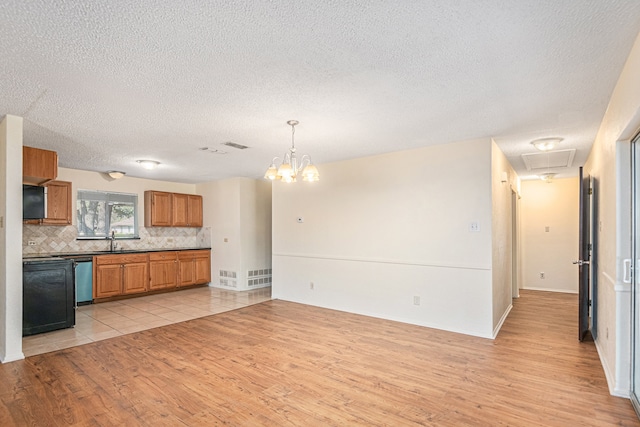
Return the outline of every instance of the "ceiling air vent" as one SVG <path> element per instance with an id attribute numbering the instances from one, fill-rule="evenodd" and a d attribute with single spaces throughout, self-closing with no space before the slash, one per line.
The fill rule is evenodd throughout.
<path id="1" fill-rule="evenodd" d="M 229 141 L 222 144 L 223 145 L 241 150 L 249 148 L 248 146 L 242 145 Z"/>
<path id="2" fill-rule="evenodd" d="M 576 151 L 575 149 L 569 149 L 565 150 L 559 150 L 543 153 L 521 154 L 522 158 L 528 171 L 535 171 L 553 168 L 566 168 L 571 167 Z"/>
<path id="3" fill-rule="evenodd" d="M 227 154 L 227 152 L 223 150 L 218 149 L 214 149 L 207 147 L 202 147 L 198 149 L 201 151 L 205 151 L 214 154 Z"/>

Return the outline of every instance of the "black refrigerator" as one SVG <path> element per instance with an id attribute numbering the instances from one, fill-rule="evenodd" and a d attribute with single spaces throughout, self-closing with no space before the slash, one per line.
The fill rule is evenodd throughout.
<path id="1" fill-rule="evenodd" d="M 31 335 L 66 328 L 73 327 L 75 323 L 74 267 L 72 260 L 57 258 L 41 258 L 23 260 L 23 336 Z"/>

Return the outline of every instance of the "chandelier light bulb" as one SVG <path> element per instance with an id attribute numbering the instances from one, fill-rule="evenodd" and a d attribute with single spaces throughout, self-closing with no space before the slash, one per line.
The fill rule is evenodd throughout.
<path id="1" fill-rule="evenodd" d="M 309 155 L 301 155 L 299 164 L 296 154 L 295 141 L 294 137 L 295 133 L 295 126 L 300 123 L 296 120 L 290 120 L 286 123 L 292 127 L 292 134 L 291 147 L 283 157 L 279 167 L 276 166 L 276 162 L 279 158 L 275 157 L 269 167 L 264 174 L 264 178 L 273 181 L 280 180 L 288 183 L 297 182 L 297 176 L 302 174 L 302 180 L 308 182 L 315 182 L 319 181 L 319 173 L 317 168 L 312 163 Z"/>

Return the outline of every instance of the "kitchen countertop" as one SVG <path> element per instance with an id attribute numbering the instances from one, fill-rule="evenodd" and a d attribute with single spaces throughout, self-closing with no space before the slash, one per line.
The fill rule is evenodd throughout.
<path id="1" fill-rule="evenodd" d="M 87 257 L 99 255 L 124 254 L 144 253 L 155 252 L 171 252 L 176 251 L 199 250 L 211 250 L 210 247 L 190 247 L 186 248 L 171 248 L 149 249 L 145 249 L 133 250 L 133 249 L 109 251 L 96 251 L 74 252 L 53 252 L 47 253 L 27 254 L 22 256 L 23 260 L 36 258 L 57 257 L 71 258 L 76 257 Z"/>

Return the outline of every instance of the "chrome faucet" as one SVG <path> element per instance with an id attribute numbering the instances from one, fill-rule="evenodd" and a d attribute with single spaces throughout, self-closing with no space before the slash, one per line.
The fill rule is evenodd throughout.
<path id="1" fill-rule="evenodd" d="M 106 238 L 110 240 L 110 252 L 114 252 L 117 246 L 117 243 L 115 243 L 115 232 L 116 231 L 112 230 L 110 236 Z"/>

